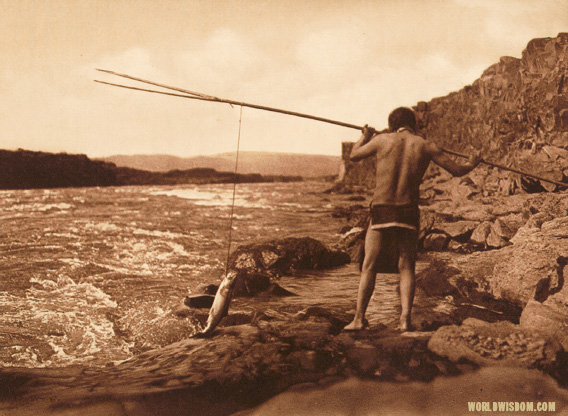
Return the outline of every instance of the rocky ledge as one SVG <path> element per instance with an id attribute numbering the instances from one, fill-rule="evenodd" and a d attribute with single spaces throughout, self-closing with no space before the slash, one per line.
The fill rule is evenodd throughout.
<path id="1" fill-rule="evenodd" d="M 224 415 L 253 408 L 291 387 L 307 389 L 321 388 L 336 389 L 352 378 L 385 382 L 429 382 L 442 375 L 470 374 L 481 366 L 496 366 L 503 359 L 482 349 L 493 339 L 495 344 L 508 342 L 513 350 L 525 351 L 521 360 L 508 360 L 505 365 L 519 368 L 514 376 L 527 376 L 518 383 L 527 400 L 557 400 L 557 411 L 568 405 L 568 394 L 557 387 L 551 378 L 533 369 L 560 371 L 553 355 L 560 351 L 557 345 L 526 338 L 518 331 L 512 330 L 507 338 L 502 340 L 482 323 L 471 318 L 460 327 L 445 326 L 435 332 L 400 333 L 381 325 L 356 333 L 339 332 L 350 318 L 326 308 L 308 308 L 285 320 L 264 318 L 248 324 L 217 328 L 214 337 L 207 339 L 188 339 L 157 350 L 149 351 L 118 365 L 94 369 L 76 368 L 54 369 L 4 369 L 0 372 L 2 404 L 0 408 L 5 415 L 39 414 L 64 415 L 80 413 L 86 415 L 177 415 L 181 414 Z M 402 396 L 407 384 L 399 384 L 400 388 L 390 392 Z M 477 336 L 476 356 L 468 347 Z M 484 337 L 470 328 L 484 327 Z M 436 390 L 441 386 L 420 384 L 423 388 Z M 484 379 L 488 383 L 496 383 L 494 374 Z M 504 329 L 510 331 L 514 324 L 503 323 Z M 377 384 L 377 388 L 385 388 L 386 384 Z M 461 343 L 459 348 L 453 346 L 455 342 Z M 512 371 L 504 368 L 500 374 Z M 440 397 L 438 405 L 444 405 Z"/>

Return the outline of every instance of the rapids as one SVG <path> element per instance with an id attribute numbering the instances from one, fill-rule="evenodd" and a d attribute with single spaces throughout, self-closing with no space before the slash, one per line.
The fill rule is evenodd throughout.
<path id="1" fill-rule="evenodd" d="M 159 187 L 155 186 L 34 190 L 9 190 L 0 192 L 0 271 L 0 346 L 0 366 L 57 367 L 74 364 L 97 366 L 125 360 L 142 351 L 167 345 L 188 337 L 198 329 L 192 320 L 177 317 L 171 313 L 183 298 L 203 283 L 218 283 L 223 274 L 229 245 L 228 236 L 233 187 L 228 184 Z M 287 237 L 311 236 L 328 245 L 337 244 L 344 220 L 331 217 L 333 207 L 350 205 L 347 196 L 322 194 L 330 183 L 315 182 L 239 184 L 236 193 L 231 246 Z M 284 276 L 279 284 L 300 296 L 287 298 L 261 297 L 252 299 L 236 298 L 230 310 L 256 310 L 291 313 L 312 305 L 335 305 L 346 311 L 353 311 L 359 275 L 355 264 L 334 270 L 322 272 L 305 272 L 296 276 Z M 377 282 L 376 299 L 370 304 L 369 317 L 371 322 L 395 319 L 398 305 L 397 277 L 386 275 Z"/>

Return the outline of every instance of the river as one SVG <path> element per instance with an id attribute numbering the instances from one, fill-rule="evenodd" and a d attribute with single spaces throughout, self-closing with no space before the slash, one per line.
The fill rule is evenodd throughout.
<path id="1" fill-rule="evenodd" d="M 199 284 L 219 282 L 225 268 L 228 249 L 233 186 L 229 184 L 212 185 L 154 186 L 33 190 L 0 191 L 0 347 L 0 366 L 58 367 L 76 364 L 84 366 L 102 366 L 109 362 L 121 362 L 144 350 L 163 346 L 191 336 L 198 329 L 192 320 L 179 318 L 172 313 L 186 295 L 194 293 Z M 351 205 L 346 196 L 323 194 L 331 185 L 325 182 L 308 181 L 293 183 L 239 184 L 236 189 L 230 248 L 279 238 L 311 236 L 328 245 L 336 245 L 345 220 L 331 217 L 334 207 Z M 264 297 L 235 299 L 230 310 L 273 310 L 278 313 L 292 313 L 311 305 L 332 305 L 353 313 L 359 276 L 356 265 L 351 264 L 331 271 L 306 272 L 293 276 L 283 276 L 279 284 L 299 296 L 287 298 Z M 379 279 L 375 296 L 381 297 L 371 302 L 368 316 L 371 323 L 396 319 L 398 304 L 397 277 L 387 275 Z"/>

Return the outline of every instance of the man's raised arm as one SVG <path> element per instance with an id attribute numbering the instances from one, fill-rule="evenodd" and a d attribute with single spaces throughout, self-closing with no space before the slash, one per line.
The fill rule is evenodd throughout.
<path id="1" fill-rule="evenodd" d="M 463 176 L 472 171 L 482 160 L 480 153 L 478 152 L 471 155 L 467 163 L 463 164 L 460 164 L 456 162 L 443 152 L 443 150 L 433 143 L 428 143 L 428 150 L 434 162 L 441 167 L 453 175 L 458 177 Z"/>
<path id="2" fill-rule="evenodd" d="M 355 143 L 351 151 L 350 156 L 350 160 L 354 162 L 358 161 L 367 157 L 375 153 L 376 149 L 374 144 L 371 140 L 377 133 L 373 128 L 369 128 L 366 124 L 362 130 L 362 134 L 360 139 Z"/>

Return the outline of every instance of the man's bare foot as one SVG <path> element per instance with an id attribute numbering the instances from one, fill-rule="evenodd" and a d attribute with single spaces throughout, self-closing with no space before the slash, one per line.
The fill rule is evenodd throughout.
<path id="1" fill-rule="evenodd" d="M 405 332 L 414 331 L 415 329 L 415 327 L 410 323 L 410 319 L 405 319 L 401 318 L 399 326 L 397 328 L 398 331 Z"/>
<path id="2" fill-rule="evenodd" d="M 360 331 L 366 329 L 369 325 L 369 323 L 367 319 L 363 318 L 363 320 L 359 320 L 355 319 L 353 321 L 343 328 L 343 331 L 348 332 L 353 332 Z"/>

